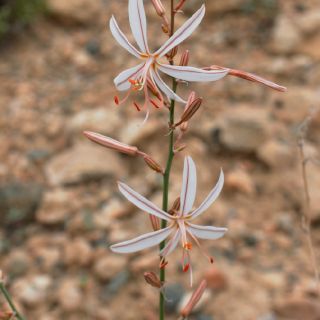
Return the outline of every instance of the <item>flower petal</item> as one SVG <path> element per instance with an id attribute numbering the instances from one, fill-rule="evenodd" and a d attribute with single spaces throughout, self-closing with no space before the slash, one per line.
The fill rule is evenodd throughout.
<path id="1" fill-rule="evenodd" d="M 145 63 L 143 63 L 136 66 L 123 71 L 114 79 L 114 83 L 116 86 L 117 90 L 121 91 L 125 91 L 131 88 L 131 84 L 128 80 L 132 78 L 134 78 L 144 69 Z"/>
<path id="2" fill-rule="evenodd" d="M 187 231 L 189 232 L 196 237 L 202 239 L 208 239 L 213 240 L 221 238 L 225 233 L 228 229 L 227 228 L 223 228 L 211 226 L 201 226 L 189 223 L 187 225 Z"/>
<path id="3" fill-rule="evenodd" d="M 158 64 L 158 68 L 163 72 L 174 78 L 192 82 L 192 81 L 201 82 L 206 82 L 215 81 L 220 79 L 227 75 L 229 70 L 227 69 L 205 70 L 198 68 L 187 66 L 175 66 L 163 64 Z"/>
<path id="4" fill-rule="evenodd" d="M 147 42 L 147 28 L 146 17 L 143 2 L 143 0 L 129 0 L 129 4 L 128 8 L 129 14 L 129 20 L 132 32 L 133 35 L 136 41 L 142 52 L 147 53 L 149 53 L 149 50 Z"/>
<path id="5" fill-rule="evenodd" d="M 172 232 L 173 231 L 172 227 L 166 227 L 168 228 L 161 229 L 157 231 L 144 234 L 131 240 L 126 241 L 112 245 L 110 248 L 113 252 L 120 253 L 130 253 L 135 252 L 154 246 L 158 244 L 168 237 Z"/>
<path id="6" fill-rule="evenodd" d="M 172 218 L 169 214 L 164 211 L 160 209 L 154 204 L 122 182 L 118 182 L 118 186 L 120 191 L 129 201 L 142 210 L 167 221 L 171 221 L 173 219 Z"/>
<path id="7" fill-rule="evenodd" d="M 223 187 L 224 181 L 224 175 L 222 169 L 220 172 L 220 175 L 217 183 L 213 189 L 211 191 L 207 197 L 198 208 L 191 213 L 191 218 L 193 219 L 200 215 L 202 213 L 209 208 L 212 203 L 216 200 L 220 193 Z"/>
<path id="8" fill-rule="evenodd" d="M 184 100 L 171 90 L 161 78 L 158 72 L 154 70 L 155 71 L 151 71 L 152 73 L 153 78 L 156 84 L 159 88 L 168 98 L 176 101 L 180 103 L 186 103 L 186 101 Z"/>
<path id="9" fill-rule="evenodd" d="M 165 247 L 161 250 L 159 255 L 162 257 L 167 257 L 170 253 L 174 251 L 174 250 L 177 246 L 179 242 L 181 235 L 179 228 L 175 233 L 173 237 L 168 241 Z"/>
<path id="10" fill-rule="evenodd" d="M 141 58 L 141 53 L 132 45 L 124 34 L 120 29 L 118 25 L 114 16 L 112 16 L 110 20 L 110 29 L 113 36 L 120 45 L 130 53 L 136 57 L 139 58 Z"/>
<path id="11" fill-rule="evenodd" d="M 185 215 L 190 212 L 193 206 L 196 194 L 197 180 L 195 164 L 190 156 L 186 157 L 185 156 L 184 165 L 183 175 L 182 188 L 180 198 L 181 203 L 180 205 L 180 209 L 181 215 Z"/>
<path id="12" fill-rule="evenodd" d="M 203 4 L 200 9 L 196 12 L 166 41 L 166 42 L 154 53 L 160 57 L 164 56 L 167 53 L 173 48 L 175 47 L 182 42 L 192 34 L 192 33 L 198 26 L 201 22 L 204 16 L 205 12 L 205 7 Z"/>

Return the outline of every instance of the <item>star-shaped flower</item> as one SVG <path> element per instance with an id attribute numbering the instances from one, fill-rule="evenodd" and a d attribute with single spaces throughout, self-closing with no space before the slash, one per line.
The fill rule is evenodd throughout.
<path id="1" fill-rule="evenodd" d="M 110 29 L 112 34 L 119 44 L 131 54 L 143 62 L 138 65 L 122 72 L 114 79 L 115 87 L 120 91 L 128 91 L 127 95 L 120 101 L 118 97 L 115 97 L 115 103 L 120 104 L 126 101 L 132 91 L 144 91 L 145 101 L 143 108 L 148 107 L 150 104 L 158 108 L 164 105 L 163 93 L 169 98 L 182 103 L 186 102 L 169 88 L 160 76 L 159 71 L 177 79 L 188 81 L 206 82 L 218 80 L 228 74 L 228 69 L 205 70 L 198 68 L 187 66 L 177 66 L 161 63 L 160 59 L 191 35 L 203 19 L 205 12 L 205 7 L 204 5 L 175 32 L 158 50 L 152 53 L 149 48 L 147 38 L 147 25 L 144 7 L 143 0 L 129 0 L 129 19 L 131 30 L 140 50 L 132 45 L 119 27 L 113 15 L 110 21 Z M 135 103 L 134 104 L 140 111 L 140 107 Z"/>
<path id="2" fill-rule="evenodd" d="M 160 209 L 154 204 L 122 182 L 118 183 L 120 192 L 131 202 L 140 209 L 154 216 L 167 221 L 168 225 L 166 228 L 145 234 L 131 240 L 115 244 L 110 247 L 113 252 L 120 253 L 133 253 L 156 245 L 171 236 L 165 247 L 161 250 L 160 255 L 163 261 L 177 246 L 180 243 L 183 250 L 182 267 L 184 272 L 190 270 L 190 277 L 192 285 L 192 271 L 190 257 L 190 252 L 192 249 L 192 245 L 191 241 L 193 241 L 198 245 L 202 252 L 212 264 L 213 259 L 202 250 L 198 239 L 210 239 L 212 240 L 220 238 L 224 235 L 227 229 L 218 227 L 208 226 L 202 226 L 191 223 L 192 221 L 210 207 L 210 206 L 218 197 L 222 189 L 224 181 L 224 177 L 222 169 L 217 183 L 206 198 L 194 211 L 193 206 L 196 194 L 196 189 L 197 181 L 195 165 L 191 157 L 185 157 L 182 186 L 180 198 L 180 209 L 172 215 Z"/>

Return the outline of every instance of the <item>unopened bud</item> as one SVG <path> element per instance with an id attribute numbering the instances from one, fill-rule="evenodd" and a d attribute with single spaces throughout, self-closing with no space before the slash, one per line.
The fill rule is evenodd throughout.
<path id="1" fill-rule="evenodd" d="M 190 120 L 200 107 L 202 103 L 203 99 L 201 98 L 195 98 L 189 105 L 188 103 L 183 113 L 179 122 L 174 125 L 174 127 L 178 126 L 181 124 Z"/>
<path id="2" fill-rule="evenodd" d="M 178 46 L 177 46 L 173 48 L 166 56 L 169 60 L 171 60 L 175 57 L 178 52 Z"/>
<path id="3" fill-rule="evenodd" d="M 177 153 L 182 151 L 188 146 L 186 144 L 183 144 L 175 146 L 174 151 L 174 153 Z"/>
<path id="4" fill-rule="evenodd" d="M 164 24 L 161 25 L 161 26 L 163 33 L 168 34 L 169 32 L 169 25 L 164 23 Z"/>
<path id="5" fill-rule="evenodd" d="M 235 76 L 249 81 L 260 83 L 264 85 L 277 91 L 283 92 L 287 91 L 287 87 L 281 86 L 273 82 L 256 75 L 244 71 L 233 69 L 228 69 L 228 74 L 229 75 Z M 223 69 L 227 69 L 216 65 L 213 65 L 209 68 L 212 70 Z"/>
<path id="6" fill-rule="evenodd" d="M 196 290 L 194 292 L 191 297 L 189 301 L 180 313 L 183 319 L 189 316 L 194 308 L 201 298 L 207 286 L 207 282 L 206 280 L 202 280 L 200 284 Z"/>
<path id="7" fill-rule="evenodd" d="M 87 138 L 96 143 L 103 146 L 117 151 L 126 154 L 130 155 L 135 156 L 138 154 L 138 148 L 136 147 L 127 145 L 111 138 L 94 132 L 86 131 L 82 133 L 87 137 Z"/>
<path id="8" fill-rule="evenodd" d="M 179 126 L 181 127 L 179 127 L 181 131 L 185 133 L 188 129 L 188 122 L 184 122 Z"/>
<path id="9" fill-rule="evenodd" d="M 15 313 L 12 311 L 0 311 L 0 320 L 13 320 L 15 316 Z"/>
<path id="10" fill-rule="evenodd" d="M 182 66 L 187 66 L 189 62 L 189 57 L 190 55 L 189 50 L 185 50 L 181 56 L 180 62 L 179 65 Z"/>
<path id="11" fill-rule="evenodd" d="M 144 155 L 143 158 L 146 164 L 153 170 L 159 173 L 164 174 L 164 171 L 162 167 L 152 158 L 148 155 Z"/>
<path id="12" fill-rule="evenodd" d="M 154 272 L 145 272 L 144 274 L 144 278 L 147 283 L 152 286 L 160 289 L 161 288 L 163 284 L 162 283 L 158 277 Z"/>
<path id="13" fill-rule="evenodd" d="M 158 15 L 161 17 L 165 14 L 165 10 L 163 5 L 161 1 L 162 0 L 151 0 L 154 7 Z"/>
<path id="14" fill-rule="evenodd" d="M 176 13 L 177 11 L 181 10 L 184 5 L 186 1 L 187 0 L 180 0 L 176 7 L 175 8 Z"/>
<path id="15" fill-rule="evenodd" d="M 155 216 L 150 214 L 149 216 L 152 227 L 154 231 L 160 230 L 160 223 L 159 218 Z"/>
<path id="16" fill-rule="evenodd" d="M 176 198 L 170 210 L 169 209 L 169 213 L 173 215 L 174 213 L 179 211 L 180 207 L 180 197 Z"/>

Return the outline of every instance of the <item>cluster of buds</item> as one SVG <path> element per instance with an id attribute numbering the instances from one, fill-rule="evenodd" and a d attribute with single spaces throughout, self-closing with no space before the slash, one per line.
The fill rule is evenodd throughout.
<path id="1" fill-rule="evenodd" d="M 152 0 L 152 3 L 154 7 L 157 14 L 161 17 L 163 21 L 162 25 L 162 29 L 164 33 L 169 34 L 170 30 L 169 22 L 166 16 L 166 12 L 164 7 L 161 1 L 162 0 Z"/>
<path id="2" fill-rule="evenodd" d="M 199 109 L 202 104 L 203 100 L 201 97 L 196 97 L 196 96 L 195 92 L 191 92 L 189 96 L 184 110 L 181 116 L 179 121 L 175 123 L 171 126 L 171 130 L 173 130 L 179 127 L 180 131 L 175 143 L 174 150 L 175 148 L 175 152 L 179 152 L 185 148 L 185 145 L 180 143 L 184 134 L 187 132 L 188 128 L 188 122 L 195 114 Z"/>

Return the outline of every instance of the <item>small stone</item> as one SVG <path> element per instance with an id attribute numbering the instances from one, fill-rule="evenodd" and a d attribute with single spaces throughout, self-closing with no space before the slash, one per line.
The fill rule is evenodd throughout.
<path id="1" fill-rule="evenodd" d="M 149 142 L 152 137 L 160 132 L 166 133 L 165 131 L 165 127 L 158 121 L 150 119 L 143 126 L 141 119 L 139 120 L 133 120 L 128 123 L 122 130 L 120 134 L 120 141 L 129 145 L 137 145 L 139 146 L 148 139 Z"/>
<path id="2" fill-rule="evenodd" d="M 317 10 L 309 10 L 311 11 L 307 12 L 295 19 L 295 23 L 296 23 L 298 27 L 304 34 L 309 35 L 318 31 L 320 27 L 320 12 Z"/>
<path id="3" fill-rule="evenodd" d="M 236 152 L 254 152 L 268 139 L 270 124 L 268 114 L 263 110 L 256 110 L 246 107 L 239 107 L 234 110 L 221 115 L 221 120 L 212 130 L 213 133 L 218 131 L 219 133 L 215 140 L 227 149 Z"/>
<path id="4" fill-rule="evenodd" d="M 280 141 L 271 140 L 261 146 L 258 150 L 257 154 L 259 159 L 271 168 L 276 169 L 281 169 L 290 167 L 294 164 L 296 159 L 295 155 L 294 150 L 284 143 L 278 142 Z"/>
<path id="5" fill-rule="evenodd" d="M 113 296 L 127 283 L 129 279 L 129 275 L 130 275 L 128 271 L 125 270 L 120 272 L 115 276 L 114 276 L 110 282 L 104 289 L 103 294 L 103 296 L 106 300 L 110 300 L 108 299 Z"/>
<path id="6" fill-rule="evenodd" d="M 105 107 L 100 107 L 102 108 L 84 110 L 79 112 L 72 117 L 68 125 L 68 131 L 76 137 L 82 135 L 83 131 L 92 131 L 115 138 L 115 134 L 116 130 L 120 127 L 122 121 L 118 112 L 111 112 Z"/>
<path id="7" fill-rule="evenodd" d="M 277 18 L 273 32 L 272 41 L 272 49 L 275 53 L 286 54 L 292 53 L 296 52 L 299 47 L 301 43 L 301 36 L 298 29 L 295 25 L 293 21 L 288 17 L 283 15 L 281 15 Z"/>
<path id="8" fill-rule="evenodd" d="M 132 272 L 138 274 L 144 271 L 150 270 L 154 270 L 159 264 L 159 257 L 153 253 L 149 254 L 145 254 L 136 258 L 131 264 L 131 268 Z"/>
<path id="9" fill-rule="evenodd" d="M 0 220 L 5 223 L 14 223 L 24 221 L 29 221 L 33 219 L 35 212 L 41 201 L 42 197 L 43 189 L 40 185 L 33 183 L 26 184 L 22 183 L 9 183 L 0 187 Z"/>
<path id="10" fill-rule="evenodd" d="M 304 298 L 289 298 L 289 299 L 279 302 L 274 306 L 274 310 L 277 317 L 281 317 L 285 319 L 296 320 L 306 319 L 311 320 L 320 320 L 320 303 L 315 300 Z"/>
<path id="11" fill-rule="evenodd" d="M 19 249 L 15 249 L 17 250 L 12 250 L 6 258 L 5 263 L 5 269 L 10 271 L 9 272 L 10 276 L 13 277 L 21 276 L 28 272 L 28 271 L 32 264 L 32 260 L 29 254 L 23 250 Z"/>
<path id="12" fill-rule="evenodd" d="M 115 153 L 107 152 L 101 147 L 88 144 L 79 144 L 53 158 L 47 165 L 45 169 L 46 175 L 51 186 L 70 185 L 85 182 L 89 180 L 94 180 L 101 179 L 105 177 L 111 177 L 115 175 L 119 176 L 123 176 L 123 172 L 125 167 L 120 164 L 121 160 Z"/>
<path id="13" fill-rule="evenodd" d="M 76 239 L 68 241 L 65 245 L 64 250 L 64 256 L 63 254 L 64 262 L 68 265 L 75 265 L 84 266 L 89 265 L 92 259 L 92 249 L 89 243 L 83 238 L 76 238 Z"/>
<path id="14" fill-rule="evenodd" d="M 96 227 L 102 229 L 102 230 L 106 230 L 110 228 L 116 219 L 122 218 L 128 214 L 131 210 L 129 205 L 128 205 L 122 201 L 120 201 L 117 199 L 110 199 L 102 209 L 97 213 L 93 217 Z"/>
<path id="15" fill-rule="evenodd" d="M 215 290 L 225 290 L 228 286 L 228 279 L 226 274 L 215 266 L 212 266 L 205 274 L 205 279 L 207 280 L 208 288 L 214 289 Z"/>
<path id="16" fill-rule="evenodd" d="M 166 296 L 167 298 L 165 302 L 165 310 L 169 313 L 174 313 L 178 310 L 179 304 L 181 300 L 184 295 L 184 288 L 178 283 L 171 283 L 167 285 L 166 286 Z"/>
<path id="17" fill-rule="evenodd" d="M 47 5 L 49 13 L 50 13 L 60 21 L 66 24 L 75 23 L 87 24 L 97 20 L 102 8 L 98 0 L 93 2 L 89 0 L 70 0 L 66 1 L 60 0 L 48 0 Z"/>
<path id="18" fill-rule="evenodd" d="M 234 191 L 234 190 L 242 193 L 250 195 L 254 194 L 255 190 L 255 188 L 254 184 L 250 175 L 243 170 L 237 169 L 235 170 L 227 173 L 225 181 L 225 188 Z"/>
<path id="19" fill-rule="evenodd" d="M 101 280 L 106 281 L 104 280 L 109 280 L 116 276 L 117 274 L 125 268 L 127 264 L 127 260 L 125 257 L 121 256 L 105 256 L 95 262 L 94 267 L 94 272 L 97 277 Z"/>
<path id="20" fill-rule="evenodd" d="M 76 311 L 80 309 L 83 301 L 83 294 L 82 294 L 79 281 L 75 279 L 69 279 L 67 278 L 62 281 L 57 291 L 57 299 L 59 304 L 63 310 L 68 312 L 72 311 Z"/>
<path id="21" fill-rule="evenodd" d="M 44 197 L 40 206 L 36 214 L 37 221 L 43 224 L 48 225 L 53 225 L 57 224 L 64 223 L 70 215 L 71 207 L 70 199 L 72 198 L 72 194 L 64 189 L 56 189 L 45 193 Z"/>
<path id="22" fill-rule="evenodd" d="M 48 302 L 47 300 L 50 290 L 52 284 L 52 280 L 49 276 L 43 275 L 38 275 L 31 278 L 26 278 L 16 281 L 13 288 L 13 295 L 23 303 L 30 307 L 35 307 L 40 305 L 41 303 Z"/>

